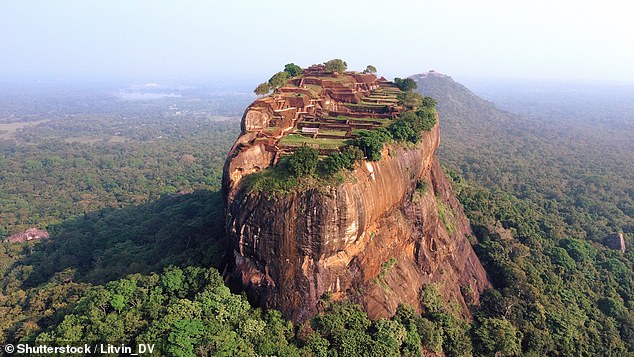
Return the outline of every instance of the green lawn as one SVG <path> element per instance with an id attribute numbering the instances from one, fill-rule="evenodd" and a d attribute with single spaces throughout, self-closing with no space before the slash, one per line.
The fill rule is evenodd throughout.
<path id="1" fill-rule="evenodd" d="M 371 122 L 379 122 L 382 124 L 388 123 L 392 120 L 388 119 L 382 118 L 371 118 L 368 117 L 364 118 L 349 118 L 350 121 L 354 121 Z"/>
<path id="2" fill-rule="evenodd" d="M 398 99 L 394 97 L 390 96 L 391 97 L 377 97 L 369 96 L 364 98 L 364 101 L 370 100 L 374 100 L 383 102 L 394 103 L 398 102 Z"/>
<path id="3" fill-rule="evenodd" d="M 356 107 L 384 107 L 388 106 L 386 104 L 368 103 L 345 103 L 344 105 L 347 107 L 355 108 Z"/>
<path id="4" fill-rule="evenodd" d="M 317 85 L 309 84 L 310 85 L 306 85 L 306 88 L 315 96 L 313 97 L 318 97 L 322 94 L 323 90 L 323 88 L 322 87 Z"/>
<path id="5" fill-rule="evenodd" d="M 280 140 L 280 145 L 287 146 L 295 147 L 305 145 L 316 145 L 320 148 L 327 149 L 338 148 L 345 145 L 351 144 L 353 142 L 349 139 L 312 138 L 307 137 L 297 134 L 289 134 Z"/>
<path id="6" fill-rule="evenodd" d="M 334 130 L 321 130 L 320 129 L 319 134 L 330 135 L 334 135 L 342 137 L 345 137 L 346 133 L 346 131 Z"/>

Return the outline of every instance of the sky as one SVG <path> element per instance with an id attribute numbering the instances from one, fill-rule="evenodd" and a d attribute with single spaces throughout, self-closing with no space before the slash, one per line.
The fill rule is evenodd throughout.
<path id="1" fill-rule="evenodd" d="M 479 1 L 467 0 L 419 1 L 391 0 L 338 1 L 262 0 L 0 0 L 0 81 L 65 80 L 140 80 L 265 81 L 287 63 L 293 62 L 303 67 L 335 58 L 346 59 L 350 69 L 362 70 L 371 63 L 387 78 L 402 77 L 433 69 L 456 78 L 634 82 L 634 23 L 626 1 L 609 0 L 588 2 L 584 0 Z"/>

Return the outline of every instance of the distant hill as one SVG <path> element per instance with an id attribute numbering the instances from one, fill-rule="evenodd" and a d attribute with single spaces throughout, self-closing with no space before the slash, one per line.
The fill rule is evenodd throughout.
<path id="1" fill-rule="evenodd" d="M 629 127 L 633 117 L 629 104 L 615 95 L 588 96 L 564 93 L 553 86 L 547 87 L 548 91 L 526 97 L 516 92 L 503 93 L 509 102 L 521 103 L 510 108 L 526 115 L 516 115 L 497 108 L 448 76 L 431 72 L 413 76 L 421 93 L 436 98 L 441 130 L 440 160 L 449 170 L 458 172 L 465 180 L 451 173 L 460 202 L 464 207 L 478 241 L 475 249 L 490 278 L 501 299 L 484 297 L 479 313 L 483 316 L 500 301 L 511 310 L 498 309 L 494 316 L 502 315 L 523 333 L 522 350 L 518 355 L 631 355 L 634 350 L 634 241 L 634 138 Z M 483 345 L 475 341 L 476 350 Z"/>
<path id="2" fill-rule="evenodd" d="M 441 144 L 439 152 L 439 156 L 444 163 L 473 179 L 469 174 L 473 168 L 471 164 L 483 159 L 483 153 L 489 153 L 485 156 L 507 156 L 516 151 L 509 139 L 525 135 L 528 126 L 524 120 L 516 115 L 498 109 L 494 104 L 479 97 L 466 87 L 455 81 L 449 76 L 435 72 L 429 72 L 411 76 L 417 83 L 417 91 L 421 94 L 435 98 L 438 102 L 437 109 L 440 117 L 441 135 Z M 487 183 L 488 179 L 482 176 L 477 180 L 483 183 Z"/>
<path id="3" fill-rule="evenodd" d="M 467 114 L 471 115 L 475 112 L 487 111 L 489 114 L 493 112 L 499 112 L 492 103 L 480 98 L 463 85 L 455 81 L 449 76 L 434 71 L 426 73 L 418 74 L 410 77 L 417 82 L 419 92 L 435 98 L 439 101 L 439 108 L 443 109 L 445 115 L 450 114 L 451 116 L 444 119 L 452 122 L 457 114 L 465 115 Z M 466 115 L 464 119 L 477 122 L 477 118 L 472 118 Z"/>
<path id="4" fill-rule="evenodd" d="M 441 143 L 438 155 L 445 166 L 462 174 L 465 178 L 495 189 L 500 189 L 522 198 L 526 198 L 564 216 L 572 224 L 564 226 L 575 235 L 601 242 L 622 230 L 626 232 L 634 230 L 634 192 L 630 183 L 634 181 L 634 164 L 631 159 L 632 147 L 631 132 L 614 129 L 615 125 L 601 120 L 597 112 L 590 118 L 574 121 L 566 118 L 580 116 L 579 112 L 593 112 L 600 103 L 587 102 L 578 104 L 574 112 L 564 112 L 558 117 L 550 113 L 534 113 L 530 117 L 513 114 L 499 109 L 492 103 L 481 98 L 449 76 L 434 71 L 411 76 L 417 83 L 417 90 L 422 94 L 433 97 L 438 101 L 441 131 Z M 579 222 L 577 217 L 593 217 Z M 553 201 L 560 205 L 557 209 L 553 208 Z M 553 101 L 549 96 L 542 101 Z M 579 225 L 583 226 L 583 231 L 579 231 Z"/>

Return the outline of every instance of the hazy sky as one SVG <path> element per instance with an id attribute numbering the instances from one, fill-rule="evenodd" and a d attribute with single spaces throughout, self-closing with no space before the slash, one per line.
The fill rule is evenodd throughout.
<path id="1" fill-rule="evenodd" d="M 334 58 L 347 60 L 350 69 L 362 69 L 373 63 L 385 77 L 404 76 L 432 69 L 458 77 L 525 79 L 604 80 L 634 81 L 634 25 L 631 8 L 627 1 L 543 0 L 519 1 L 413 1 L 344 1 L 259 0 L 255 1 L 225 0 L 0 0 L 0 80 L 33 79 L 132 79 L 137 80 L 234 78 L 252 80 L 265 80 L 289 61 L 304 66 Z"/>

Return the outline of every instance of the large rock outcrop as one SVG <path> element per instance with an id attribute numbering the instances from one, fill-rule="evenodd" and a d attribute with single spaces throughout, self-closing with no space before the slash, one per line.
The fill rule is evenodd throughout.
<path id="1" fill-rule="evenodd" d="M 239 183 L 243 176 L 274 164 L 274 156 L 258 145 L 244 146 L 246 142 L 255 143 L 243 122 L 243 132 L 231 151 L 226 163 L 223 184 L 226 201 L 226 221 L 228 233 L 234 244 L 233 276 L 256 304 L 281 310 L 286 316 L 296 321 L 304 321 L 318 312 L 319 300 L 324 294 L 332 294 L 334 299 L 348 298 L 363 305 L 372 319 L 392 315 L 399 304 L 404 303 L 420 309 L 420 291 L 425 284 L 436 284 L 443 296 L 461 304 L 465 315 L 469 314 L 467 305 L 479 303 L 479 294 L 490 285 L 485 273 L 468 240 L 472 232 L 469 224 L 435 155 L 440 139 L 439 125 L 424 134 L 419 144 L 406 146 L 393 144 L 385 148 L 380 162 L 362 161 L 345 182 L 337 186 L 315 187 L 281 195 L 254 192 Z M 242 121 L 252 118 L 250 107 Z"/>
<path id="2" fill-rule="evenodd" d="M 25 231 L 11 235 L 4 240 L 4 242 L 9 243 L 17 243 L 35 240 L 49 239 L 49 234 L 47 231 L 36 228 L 30 228 Z"/>

